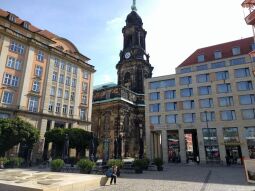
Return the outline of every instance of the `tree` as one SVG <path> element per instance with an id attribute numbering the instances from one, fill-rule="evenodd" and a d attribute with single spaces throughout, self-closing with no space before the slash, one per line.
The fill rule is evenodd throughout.
<path id="1" fill-rule="evenodd" d="M 20 118 L 15 118 L 13 119 L 0 119 L 0 156 L 4 156 L 6 151 L 7 151 L 17 144 L 22 143 L 26 144 L 28 149 L 32 151 L 33 144 L 37 142 L 39 139 L 39 130 L 34 127 L 29 123 L 25 121 Z"/>

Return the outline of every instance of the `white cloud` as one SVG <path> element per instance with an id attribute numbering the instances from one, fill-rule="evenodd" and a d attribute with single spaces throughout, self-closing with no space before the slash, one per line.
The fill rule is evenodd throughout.
<path id="1" fill-rule="evenodd" d="M 104 74 L 103 77 L 103 83 L 106 83 L 113 82 L 112 76 L 111 76 L 108 74 Z"/>

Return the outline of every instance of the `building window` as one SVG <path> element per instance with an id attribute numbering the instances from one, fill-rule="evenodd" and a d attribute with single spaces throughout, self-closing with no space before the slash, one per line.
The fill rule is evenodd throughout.
<path id="1" fill-rule="evenodd" d="M 71 82 L 72 87 L 76 87 L 76 79 L 72 79 L 72 84 Z"/>
<path id="2" fill-rule="evenodd" d="M 55 58 L 54 62 L 54 66 L 58 68 L 59 68 L 60 62 L 61 61 L 57 58 Z"/>
<path id="3" fill-rule="evenodd" d="M 12 75 L 5 73 L 4 76 L 3 84 L 8 85 L 10 86 L 11 84 L 12 79 Z"/>
<path id="4" fill-rule="evenodd" d="M 68 106 L 67 105 L 63 105 L 62 112 L 65 116 L 68 112 L 67 109 L 68 111 Z"/>
<path id="5" fill-rule="evenodd" d="M 183 109 L 187 110 L 190 109 L 194 109 L 195 107 L 195 105 L 194 100 L 185 100 L 187 101 L 183 101 Z"/>
<path id="6" fill-rule="evenodd" d="M 14 58 L 15 57 L 8 57 L 8 59 L 6 65 L 7 67 L 12 68 L 17 70 L 21 70 L 22 65 L 22 61 Z"/>
<path id="7" fill-rule="evenodd" d="M 187 67 L 189 68 L 182 68 L 180 71 L 181 74 L 186 73 L 192 72 L 191 71 L 191 67 Z"/>
<path id="8" fill-rule="evenodd" d="M 170 115 L 166 115 L 166 123 L 169 124 L 176 124 L 177 122 L 177 114 L 172 114 Z"/>
<path id="9" fill-rule="evenodd" d="M 236 127 L 230 127 L 228 128 L 223 128 L 223 132 L 224 140 L 225 143 L 239 143 L 239 141 L 238 128 Z"/>
<path id="10" fill-rule="evenodd" d="M 243 91 L 252 90 L 253 88 L 252 81 L 240 81 L 242 82 L 237 82 L 237 90 L 239 91 Z"/>
<path id="11" fill-rule="evenodd" d="M 2 103 L 8 104 L 12 104 L 13 100 L 13 93 L 5 91 L 4 91 L 2 99 Z"/>
<path id="12" fill-rule="evenodd" d="M 235 69 L 235 77 L 238 78 L 246 77 L 250 76 L 250 73 L 249 68 L 238 68 L 240 69 Z"/>
<path id="13" fill-rule="evenodd" d="M 51 112 L 55 111 L 54 110 L 54 102 L 50 102 L 48 107 L 48 111 Z"/>
<path id="14" fill-rule="evenodd" d="M 241 54 L 240 53 L 240 47 L 234 47 L 233 46 L 232 51 L 233 56 Z"/>
<path id="15" fill-rule="evenodd" d="M 58 73 L 57 72 L 53 72 L 52 79 L 52 81 L 57 81 L 58 77 Z"/>
<path id="16" fill-rule="evenodd" d="M 167 102 L 165 105 L 165 111 L 175 111 L 177 108 L 177 102 Z"/>
<path id="17" fill-rule="evenodd" d="M 66 68 L 67 72 L 71 72 L 72 68 L 70 64 L 66 64 Z"/>
<path id="18" fill-rule="evenodd" d="M 204 62 L 205 61 L 205 57 L 202 53 L 202 55 L 198 55 L 197 60 L 197 62 Z"/>
<path id="19" fill-rule="evenodd" d="M 255 159 L 255 127 L 246 127 L 245 130 L 245 135 L 247 142 L 248 149 L 250 158 L 253 159 Z"/>
<path id="20" fill-rule="evenodd" d="M 68 101 L 69 97 L 69 91 L 67 90 L 65 90 L 64 99 L 67 99 Z"/>
<path id="21" fill-rule="evenodd" d="M 169 79 L 171 80 L 167 80 L 152 82 L 150 82 L 150 89 L 156 89 L 161 88 L 174 87 L 175 85 L 175 79 Z"/>
<path id="22" fill-rule="evenodd" d="M 38 97 L 30 97 L 29 100 L 28 106 L 28 110 L 31 112 L 37 112 L 38 110 L 38 106 L 39 102 L 38 101 Z"/>
<path id="23" fill-rule="evenodd" d="M 247 105 L 254 104 L 255 102 L 255 95 L 253 94 L 249 94 L 251 95 L 243 95 L 239 96 L 239 99 L 240 105 Z"/>
<path id="24" fill-rule="evenodd" d="M 167 90 L 169 91 L 165 91 L 164 94 L 164 98 L 167 99 L 175 99 L 176 97 L 176 90 Z M 160 97 L 159 98 L 160 100 Z"/>
<path id="25" fill-rule="evenodd" d="M 88 84 L 86 82 L 82 82 L 82 91 L 86 93 L 87 93 L 88 89 Z"/>
<path id="26" fill-rule="evenodd" d="M 154 116 L 150 116 L 150 123 L 153 124 L 160 124 L 160 116 L 158 115 Z"/>
<path id="27" fill-rule="evenodd" d="M 218 98 L 220 108 L 221 107 L 233 106 L 234 104 L 233 97 L 232 96 L 228 96 L 226 97 L 222 97 Z"/>
<path id="28" fill-rule="evenodd" d="M 87 104 L 87 95 L 83 94 L 82 96 L 81 103 L 83 104 Z"/>
<path id="29" fill-rule="evenodd" d="M 201 121 L 202 122 L 215 121 L 215 112 L 213 111 L 209 111 L 211 112 L 202 112 L 200 113 Z"/>
<path id="30" fill-rule="evenodd" d="M 66 78 L 65 84 L 68 86 L 70 86 L 71 79 L 68 75 Z"/>
<path id="31" fill-rule="evenodd" d="M 195 121 L 195 113 L 186 113 L 184 114 L 183 115 L 183 122 L 186 123 L 194 123 Z"/>
<path id="32" fill-rule="evenodd" d="M 239 58 L 230 60 L 230 65 L 236 65 L 245 64 L 246 62 L 245 63 L 245 58 L 243 57 Z"/>
<path id="33" fill-rule="evenodd" d="M 150 100 L 159 100 L 160 98 L 160 92 L 154 92 L 150 93 Z"/>
<path id="34" fill-rule="evenodd" d="M 222 62 L 212 63 L 211 66 L 212 69 L 221 68 L 225 67 L 226 66 L 226 62 L 224 61 Z"/>
<path id="35" fill-rule="evenodd" d="M 244 120 L 255 119 L 255 109 L 245 109 L 240 111 L 242 111 L 242 116 Z"/>
<path id="36" fill-rule="evenodd" d="M 222 71 L 214 73 L 216 74 L 216 80 L 225 80 L 229 79 L 229 72 L 227 71 Z"/>
<path id="37" fill-rule="evenodd" d="M 44 60 L 44 53 L 43 52 L 39 50 L 37 56 L 37 60 L 41 62 L 45 61 Z"/>
<path id="38" fill-rule="evenodd" d="M 56 113 L 60 113 L 61 107 L 61 105 L 62 104 L 58 103 L 56 105 L 56 110 L 55 111 Z"/>
<path id="39" fill-rule="evenodd" d="M 69 109 L 69 115 L 72 116 L 73 116 L 74 108 L 74 106 L 70 106 Z"/>
<path id="40" fill-rule="evenodd" d="M 16 87 L 18 87 L 19 83 L 19 77 L 15 76 L 12 76 L 12 81 L 11 86 Z"/>
<path id="41" fill-rule="evenodd" d="M 74 101 L 75 97 L 75 92 L 71 92 L 70 99 L 70 101 Z"/>
<path id="42" fill-rule="evenodd" d="M 221 59 L 222 58 L 222 54 L 221 51 L 215 51 L 214 54 L 214 58 L 217 59 Z"/>
<path id="43" fill-rule="evenodd" d="M 83 73 L 83 77 L 84 79 L 88 79 L 88 71 L 84 70 Z"/>
<path id="44" fill-rule="evenodd" d="M 220 155 L 218 143 L 217 137 L 217 133 L 216 128 L 203 128 L 202 130 L 203 134 L 204 146 L 205 146 L 206 160 L 209 161 L 220 161 Z"/>
<path id="45" fill-rule="evenodd" d="M 211 93 L 211 86 L 200 86 L 202 87 L 198 87 L 199 96 L 200 95 L 210 95 Z"/>
<path id="46" fill-rule="evenodd" d="M 213 99 L 212 98 L 208 98 L 206 99 L 201 99 L 199 100 L 200 104 L 200 108 L 212 108 L 213 106 Z"/>
<path id="47" fill-rule="evenodd" d="M 65 62 L 64 61 L 60 61 L 60 68 L 63 70 L 65 70 Z"/>
<path id="48" fill-rule="evenodd" d="M 12 41 L 10 45 L 9 50 L 14 51 L 12 52 L 17 52 L 17 53 L 22 55 L 22 53 L 23 55 L 25 51 L 25 47 L 21 44 L 17 43 L 14 41 Z"/>
<path id="49" fill-rule="evenodd" d="M 39 77 L 43 76 L 42 75 L 43 69 L 41 66 L 37 65 L 35 69 L 35 75 Z"/>
<path id="50" fill-rule="evenodd" d="M 217 92 L 220 93 L 230 93 L 231 91 L 231 87 L 230 83 L 226 83 L 222 84 L 217 84 Z"/>
<path id="51" fill-rule="evenodd" d="M 221 120 L 224 121 L 229 121 L 236 120 L 236 115 L 234 110 L 225 110 L 227 111 L 222 111 L 220 112 L 221 116 Z"/>
<path id="52" fill-rule="evenodd" d="M 63 92 L 62 88 L 58 88 L 58 97 L 60 97 L 61 98 L 63 94 Z"/>
<path id="53" fill-rule="evenodd" d="M 73 74 L 77 74 L 77 67 L 74 66 L 72 69 L 73 69 Z"/>
<path id="54" fill-rule="evenodd" d="M 16 17 L 14 15 L 10 14 L 9 15 L 9 21 L 14 22 L 15 24 L 16 20 Z"/>
<path id="55" fill-rule="evenodd" d="M 187 85 L 192 83 L 192 77 L 190 76 L 184 76 L 186 77 L 181 77 L 180 80 L 180 85 Z"/>
<path id="56" fill-rule="evenodd" d="M 193 96 L 193 88 L 184 88 L 186 89 L 181 89 L 180 92 L 181 97 L 188 97 Z"/>
<path id="57" fill-rule="evenodd" d="M 27 29 L 29 29 L 29 23 L 24 21 L 23 23 L 23 27 Z"/>
<path id="58" fill-rule="evenodd" d="M 208 69 L 208 65 L 206 64 L 207 65 L 202 65 L 196 66 L 196 70 L 198 71 L 207 70 Z"/>
<path id="59" fill-rule="evenodd" d="M 64 81 L 64 75 L 62 74 L 60 74 L 59 79 L 59 83 L 62 83 L 63 85 Z"/>
<path id="60" fill-rule="evenodd" d="M 154 104 L 150 104 L 149 106 L 150 112 L 160 112 L 160 104 L 158 103 Z"/>
<path id="61" fill-rule="evenodd" d="M 50 96 L 55 96 L 55 87 L 51 87 L 50 92 Z"/>
<path id="62" fill-rule="evenodd" d="M 80 112 L 80 120 L 86 120 L 86 109 L 81 109 Z"/>
<path id="63" fill-rule="evenodd" d="M 40 82 L 37 80 L 36 79 L 33 83 L 32 87 L 32 91 L 37 92 L 41 91 L 40 90 Z"/>
<path id="64" fill-rule="evenodd" d="M 196 76 L 196 79 L 198 83 L 203 83 L 211 81 L 210 80 L 210 76 L 207 72 L 207 74 L 200 74 Z"/>

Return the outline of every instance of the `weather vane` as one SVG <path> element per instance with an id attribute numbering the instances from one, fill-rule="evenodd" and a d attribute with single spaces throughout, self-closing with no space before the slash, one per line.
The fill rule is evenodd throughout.
<path id="1" fill-rule="evenodd" d="M 136 4 L 136 0 L 133 0 L 133 5 L 131 7 L 132 11 L 137 11 Z"/>

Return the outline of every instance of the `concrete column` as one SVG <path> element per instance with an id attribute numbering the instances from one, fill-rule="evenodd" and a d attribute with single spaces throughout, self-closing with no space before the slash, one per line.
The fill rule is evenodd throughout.
<path id="1" fill-rule="evenodd" d="M 161 142 L 162 148 L 163 160 L 166 164 L 168 161 L 168 149 L 167 136 L 167 132 L 166 130 L 162 130 L 161 133 L 162 144 Z"/>
<path id="2" fill-rule="evenodd" d="M 241 148 L 242 156 L 248 158 L 250 157 L 249 154 L 247 142 L 245 135 L 245 128 L 241 127 L 238 128 L 240 142 L 241 144 Z"/>
<path id="3" fill-rule="evenodd" d="M 223 130 L 224 129 L 220 128 L 215 129 L 217 130 L 217 134 L 219 147 L 220 156 L 220 160 L 224 162 L 225 164 L 226 162 L 225 158 L 226 154 L 226 151 L 224 141 Z"/>
<path id="4" fill-rule="evenodd" d="M 205 163 L 206 161 L 206 156 L 204 144 L 203 135 L 202 128 L 198 128 L 197 131 L 198 146 L 199 148 L 199 156 L 201 163 Z"/>
<path id="5" fill-rule="evenodd" d="M 67 129 L 68 127 L 68 123 L 66 121 L 65 126 L 64 128 Z"/>
<path id="6" fill-rule="evenodd" d="M 179 137 L 180 149 L 180 153 L 181 161 L 182 163 L 186 163 L 186 149 L 185 140 L 184 133 L 184 129 L 180 128 L 179 131 Z"/>
<path id="7" fill-rule="evenodd" d="M 55 121 L 52 120 L 50 125 L 50 129 L 54 129 L 55 125 Z"/>

